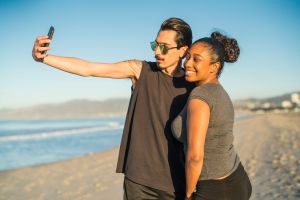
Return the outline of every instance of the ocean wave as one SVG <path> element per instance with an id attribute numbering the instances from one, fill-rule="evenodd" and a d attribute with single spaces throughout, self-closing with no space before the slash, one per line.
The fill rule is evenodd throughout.
<path id="1" fill-rule="evenodd" d="M 112 130 L 123 129 L 123 124 L 115 123 L 109 123 L 108 125 L 102 126 L 89 127 L 81 128 L 75 128 L 71 129 L 54 131 L 37 133 L 25 135 L 17 135 L 0 137 L 0 142 L 19 141 L 29 140 L 38 139 L 45 139 L 55 137 L 60 137 L 64 136 L 77 135 L 87 133 L 92 133 L 101 131 Z"/>
<path id="2" fill-rule="evenodd" d="M 82 120 L 72 119 L 70 120 L 35 120 L 25 121 L 27 120 L 20 121 L 16 120 L 14 121 L 6 121 L 0 120 L 0 131 L 7 131 L 28 130 L 35 130 L 53 128 L 65 128 L 73 126 L 74 128 L 78 128 L 83 126 L 84 125 L 88 126 L 105 125 L 103 124 L 119 123 L 116 121 L 103 121 L 100 119 L 84 119 Z"/>

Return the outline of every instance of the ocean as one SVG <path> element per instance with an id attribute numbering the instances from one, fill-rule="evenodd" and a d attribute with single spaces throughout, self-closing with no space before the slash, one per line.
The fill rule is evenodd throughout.
<path id="1" fill-rule="evenodd" d="M 123 117 L 116 117 L 114 118 L 80 119 L 58 120 L 7 120 L 9 121 L 0 120 L 0 171 L 14 169 L 22 167 L 44 164 L 76 157 L 95 152 L 99 152 L 111 148 L 120 144 L 125 118 Z"/>
<path id="2" fill-rule="evenodd" d="M 36 165 L 49 163 L 72 158 L 95 152 L 100 152 L 119 145 L 121 140 L 125 117 L 116 117 L 112 118 L 80 119 L 56 120 L 0 120 L 0 171 L 7 170 Z M 234 119 L 239 120 L 250 116 L 246 115 L 239 115 Z"/>

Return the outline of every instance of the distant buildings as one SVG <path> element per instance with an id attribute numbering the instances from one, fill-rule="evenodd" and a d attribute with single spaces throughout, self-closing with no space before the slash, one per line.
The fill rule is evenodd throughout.
<path id="1" fill-rule="evenodd" d="M 244 112 L 245 111 L 249 111 L 257 113 L 274 112 L 300 112 L 300 95 L 299 91 L 294 93 L 289 94 L 291 95 L 286 95 L 279 97 L 272 98 L 263 100 L 251 99 L 246 100 L 236 103 L 235 106 L 236 111 L 240 111 Z"/>
<path id="2" fill-rule="evenodd" d="M 283 100 L 281 104 L 282 108 L 288 109 L 293 107 L 293 105 L 291 101 L 285 100 L 284 102 Z"/>
<path id="3" fill-rule="evenodd" d="M 300 106 L 300 94 L 298 93 L 294 93 L 292 94 L 291 95 L 291 101 L 299 106 Z"/>

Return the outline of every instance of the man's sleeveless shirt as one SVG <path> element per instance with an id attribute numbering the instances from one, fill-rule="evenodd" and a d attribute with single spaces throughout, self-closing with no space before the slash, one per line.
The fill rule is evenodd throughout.
<path id="1" fill-rule="evenodd" d="M 172 136 L 171 129 L 171 123 L 183 108 L 187 100 L 189 93 L 193 89 L 193 84 L 186 82 L 184 77 L 171 77 L 162 72 L 154 62 L 143 62 L 141 73 L 131 96 L 125 123 L 119 154 L 117 169 L 117 173 L 124 173 L 127 178 L 137 183 L 157 189 L 168 191 L 184 192 L 185 184 L 185 176 L 184 167 L 180 161 L 183 151 L 182 145 Z"/>

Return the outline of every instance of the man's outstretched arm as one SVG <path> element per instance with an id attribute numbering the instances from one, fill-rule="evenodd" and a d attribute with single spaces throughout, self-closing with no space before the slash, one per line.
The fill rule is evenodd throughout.
<path id="1" fill-rule="evenodd" d="M 42 54 L 41 52 L 46 50 L 50 50 L 50 47 L 42 47 L 46 44 L 52 41 L 46 36 L 41 36 L 36 39 L 33 47 L 32 54 L 34 60 L 38 61 L 53 67 L 64 71 L 70 73 L 82 76 L 91 76 L 111 78 L 129 78 L 133 81 L 138 79 L 141 71 L 142 65 L 142 61 L 134 60 L 123 61 L 115 63 L 110 63 L 92 62 L 77 58 L 69 57 L 65 57 L 47 54 Z"/>

